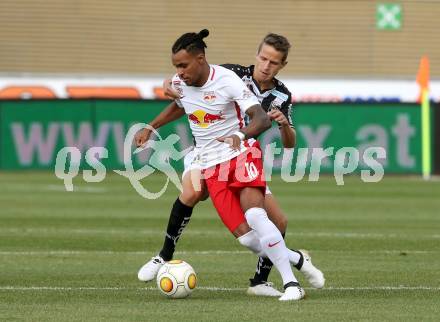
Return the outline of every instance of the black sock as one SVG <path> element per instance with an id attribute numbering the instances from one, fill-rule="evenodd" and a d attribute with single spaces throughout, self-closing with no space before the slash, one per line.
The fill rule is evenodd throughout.
<path id="1" fill-rule="evenodd" d="M 267 282 L 268 277 L 273 265 L 272 261 L 268 258 L 264 257 L 259 257 L 258 260 L 255 274 L 253 279 L 250 279 L 250 285 L 253 286 L 261 284 Z"/>
<path id="2" fill-rule="evenodd" d="M 294 249 L 290 249 L 293 251 L 299 254 L 300 255 L 300 259 L 298 263 L 296 265 L 292 265 L 299 270 L 301 269 L 303 264 L 304 258 L 301 252 L 298 251 Z"/>
<path id="3" fill-rule="evenodd" d="M 175 247 L 184 229 L 190 220 L 191 215 L 194 208 L 187 206 L 181 202 L 179 198 L 177 198 L 173 205 L 170 215 L 163 247 L 159 254 L 166 262 L 172 259 L 175 249 Z"/>
<path id="4" fill-rule="evenodd" d="M 258 260 L 255 274 L 253 279 L 250 279 L 250 285 L 253 286 L 261 284 L 267 282 L 268 278 L 269 275 L 273 266 L 272 262 L 269 258 L 265 257 L 259 257 Z M 283 233 L 282 236 L 285 237 L 285 233 Z"/>

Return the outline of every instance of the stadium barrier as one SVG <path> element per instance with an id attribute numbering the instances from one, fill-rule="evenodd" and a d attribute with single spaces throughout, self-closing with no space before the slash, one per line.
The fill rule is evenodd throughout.
<path id="1" fill-rule="evenodd" d="M 124 169 L 123 149 L 125 136 L 131 125 L 140 122 L 147 122 L 155 117 L 169 102 L 159 100 L 10 100 L 0 102 L 0 136 L 2 144 L 0 150 L 0 169 L 7 170 L 36 169 L 54 169 L 56 157 L 59 150 L 66 146 L 76 146 L 83 154 L 82 167 L 87 167 L 84 161 L 85 152 L 92 146 L 102 146 L 108 150 L 108 157 L 101 160 L 107 169 Z M 421 172 L 421 128 L 420 108 L 418 104 L 397 103 L 298 103 L 293 110 L 293 117 L 298 137 L 297 148 L 309 147 L 327 149 L 333 147 L 331 155 L 322 160 L 321 172 L 333 172 L 336 151 L 344 147 L 353 147 L 359 150 L 361 157 L 359 169 L 369 169 L 362 161 L 362 154 L 369 146 L 381 146 L 387 151 L 386 160 L 380 160 L 386 173 L 416 174 Z M 175 147 L 179 151 L 193 144 L 186 117 L 160 129 L 160 135 L 164 138 L 173 133 L 177 134 L 180 138 Z M 274 142 L 281 148 L 278 128 L 274 127 L 262 135 L 260 139 L 262 146 Z M 148 159 L 149 153 L 141 153 L 133 158 L 135 167 L 141 167 Z M 283 153 L 274 154 L 273 172 L 279 171 Z M 440 161 L 438 141 L 433 140 L 433 147 L 437 146 L 433 155 L 437 165 Z M 436 113 L 432 124 L 439 124 L 440 113 L 437 108 L 431 107 Z M 170 161 L 178 170 L 182 170 L 182 160 Z M 432 126 L 433 132 L 438 140 L 440 128 Z M 294 156 L 292 168 L 296 161 Z"/>

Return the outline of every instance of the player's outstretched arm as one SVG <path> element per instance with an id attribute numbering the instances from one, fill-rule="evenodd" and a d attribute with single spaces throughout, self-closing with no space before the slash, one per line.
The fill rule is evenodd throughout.
<path id="1" fill-rule="evenodd" d="M 246 139 L 256 137 L 271 127 L 271 120 L 262 108 L 261 105 L 254 105 L 246 110 L 246 114 L 249 116 L 250 120 L 249 124 L 245 127 L 240 130 L 244 134 Z"/>
<path id="2" fill-rule="evenodd" d="M 172 102 L 157 116 L 149 123 L 152 128 L 157 129 L 182 117 L 185 113 L 184 109 L 179 107 L 175 102 Z M 137 147 L 141 146 L 147 142 L 151 134 L 151 129 L 147 128 L 144 128 L 137 133 L 135 137 L 135 142 Z"/>
<path id="3" fill-rule="evenodd" d="M 185 111 L 184 109 L 179 107 L 175 101 L 174 101 L 168 105 L 164 110 L 149 123 L 153 128 L 157 129 L 161 127 L 178 119 L 184 115 L 185 115 Z"/>

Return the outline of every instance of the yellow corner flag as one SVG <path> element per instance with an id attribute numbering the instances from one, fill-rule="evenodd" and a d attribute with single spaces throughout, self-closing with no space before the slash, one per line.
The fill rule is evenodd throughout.
<path id="1" fill-rule="evenodd" d="M 423 56 L 421 59 L 418 73 L 417 78 L 417 82 L 420 87 L 420 93 L 419 100 L 421 104 L 421 119 L 422 141 L 422 173 L 425 180 L 429 180 L 431 173 L 431 136 L 430 123 L 431 125 L 430 116 L 429 87 L 429 60 L 427 56 Z"/>

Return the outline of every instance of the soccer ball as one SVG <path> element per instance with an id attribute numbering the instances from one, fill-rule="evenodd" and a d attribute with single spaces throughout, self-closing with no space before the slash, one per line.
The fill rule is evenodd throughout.
<path id="1" fill-rule="evenodd" d="M 173 260 L 166 263 L 162 266 L 158 272 L 157 277 L 157 285 L 159 289 L 162 293 L 168 297 L 173 298 L 184 298 L 190 295 L 196 286 L 197 278 L 194 270 L 189 264 L 184 261 L 180 260 Z"/>

